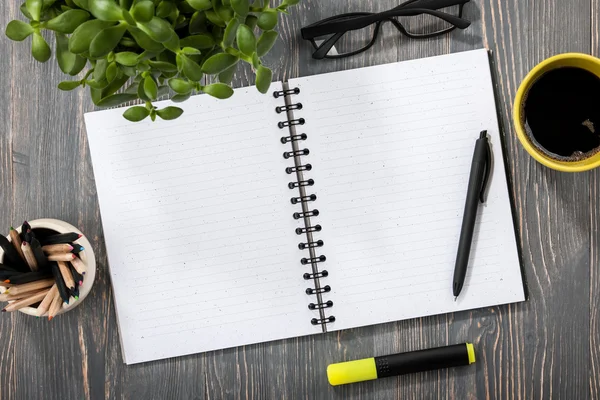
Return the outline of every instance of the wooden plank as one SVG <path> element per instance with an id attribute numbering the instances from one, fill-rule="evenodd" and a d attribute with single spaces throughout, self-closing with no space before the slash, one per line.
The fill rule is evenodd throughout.
<path id="1" fill-rule="evenodd" d="M 592 399 L 600 399 L 600 169 L 596 168 L 590 175 L 590 199 L 591 205 L 590 222 L 591 228 L 590 281 L 590 328 L 589 343 L 590 349 L 589 372 L 589 388 Z M 591 54 L 596 57 L 600 57 L 600 0 L 591 0 Z"/>
<path id="2" fill-rule="evenodd" d="M 511 122 L 512 101 L 520 81 L 535 64 L 554 54 L 570 51 L 589 52 L 589 1 L 557 2 L 518 2 L 512 8 L 499 0 L 486 5 L 481 9 L 487 24 L 483 41 L 493 50 L 499 71 L 498 88 L 499 108 L 506 134 L 510 172 L 514 179 L 512 186 L 517 206 L 524 262 L 529 285 L 530 300 L 524 304 L 509 306 L 505 314 L 499 308 L 499 326 L 486 341 L 487 375 L 483 391 L 478 387 L 479 395 L 513 398 L 584 398 L 589 396 L 586 371 L 589 351 L 589 320 L 587 302 L 590 294 L 587 282 L 589 278 L 590 229 L 589 214 L 590 206 L 589 174 L 565 174 L 550 170 L 535 162 L 520 146 L 514 134 Z M 532 27 L 545 25 L 553 29 L 537 29 Z M 578 325 L 575 330 L 566 320 Z M 553 35 L 561 31 L 565 35 Z"/>

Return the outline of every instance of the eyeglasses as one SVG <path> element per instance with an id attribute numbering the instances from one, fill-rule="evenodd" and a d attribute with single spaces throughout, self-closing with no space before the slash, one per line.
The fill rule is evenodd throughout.
<path id="1" fill-rule="evenodd" d="M 471 0 L 410 0 L 388 11 L 379 13 L 347 13 L 322 20 L 301 29 L 302 38 L 310 41 L 316 50 L 313 54 L 314 59 L 333 59 L 347 57 L 366 51 L 375 44 L 382 25 L 389 20 L 403 34 L 411 38 L 428 38 L 448 33 L 456 28 L 465 29 L 471 22 L 462 18 L 464 5 Z"/>

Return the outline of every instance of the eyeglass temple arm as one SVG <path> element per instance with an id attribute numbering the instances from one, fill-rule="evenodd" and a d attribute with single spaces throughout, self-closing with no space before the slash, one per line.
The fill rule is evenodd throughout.
<path id="1" fill-rule="evenodd" d="M 395 9 L 380 13 L 362 17 L 357 17 L 346 21 L 325 23 L 320 25 L 306 27 L 302 29 L 302 37 L 305 39 L 311 39 L 326 35 L 360 29 L 382 20 L 392 17 L 399 16 L 411 16 L 421 14 L 428 14 L 439 18 L 446 21 L 460 29 L 464 29 L 471 25 L 469 21 L 435 10 L 416 8 L 408 9 Z"/>
<path id="2" fill-rule="evenodd" d="M 471 0 L 417 0 L 408 4 L 404 3 L 394 8 L 395 9 L 423 8 L 435 10 L 439 9 L 459 5 L 463 6 Z"/>

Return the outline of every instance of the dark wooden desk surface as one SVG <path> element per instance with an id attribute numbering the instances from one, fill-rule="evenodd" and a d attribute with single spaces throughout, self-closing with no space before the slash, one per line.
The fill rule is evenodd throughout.
<path id="1" fill-rule="evenodd" d="M 432 398 L 575 399 L 600 398 L 600 170 L 577 174 L 557 173 L 534 162 L 518 144 L 511 122 L 511 104 L 520 81 L 537 62 L 557 53 L 573 51 L 600 55 L 600 0 L 473 0 L 466 8 L 466 16 L 474 22 L 468 30 L 437 39 L 411 42 L 386 25 L 383 39 L 369 52 L 344 61 L 312 61 L 309 46 L 299 38 L 299 27 L 336 13 L 390 9 L 399 1 L 385 0 L 318 1 L 304 0 L 279 27 L 282 37 L 269 59 L 277 79 L 334 71 L 485 47 L 492 49 L 496 65 L 499 109 L 507 139 L 508 157 L 530 298 L 526 303 L 424 318 L 328 334 L 249 346 L 126 367 L 122 362 L 95 186 L 82 115 L 93 108 L 86 91 L 60 92 L 55 85 L 64 78 L 54 61 L 39 65 L 28 53 L 29 44 L 16 44 L 2 36 L 0 42 L 0 226 L 5 227 L 31 218 L 52 217 L 69 221 L 84 230 L 96 249 L 100 271 L 91 294 L 77 310 L 50 322 L 15 313 L 0 315 L 0 399 L 219 399 Z M 328 386 L 324 369 L 330 362 L 468 341 L 475 342 L 479 355 L 475 367 L 425 373 L 336 388 Z M 1 1 L 0 27 L 18 16 L 18 1 Z M 250 84 L 246 75 L 237 80 L 237 86 Z"/>

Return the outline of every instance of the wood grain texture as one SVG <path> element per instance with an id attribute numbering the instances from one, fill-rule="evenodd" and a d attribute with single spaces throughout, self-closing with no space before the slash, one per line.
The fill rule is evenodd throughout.
<path id="1" fill-rule="evenodd" d="M 577 399 L 600 398 L 600 211 L 600 171 L 569 175 L 546 169 L 531 159 L 518 143 L 511 120 L 512 102 L 521 79 L 537 62 L 559 52 L 578 51 L 600 55 L 600 0 L 472 0 L 465 8 L 466 17 L 474 22 L 468 30 L 439 38 L 417 41 L 403 37 L 387 23 L 374 49 L 346 60 L 315 61 L 310 58 L 312 48 L 300 38 L 299 28 L 320 19 L 348 11 L 380 11 L 399 4 L 391 0 L 362 0 L 334 1 L 303 0 L 279 26 L 281 37 L 267 60 L 277 80 L 486 47 L 493 51 L 499 113 L 506 141 L 507 156 L 525 270 L 529 284 L 529 302 L 457 313 L 254 345 L 125 367 L 122 361 L 95 187 L 82 115 L 93 108 L 86 92 L 59 92 L 55 85 L 65 77 L 54 63 L 37 64 L 28 53 L 29 41 L 19 44 L 0 38 L 0 188 L 0 227 L 39 217 L 55 217 L 77 225 L 88 236 L 96 252 L 99 272 L 92 292 L 80 307 L 50 323 L 18 314 L 0 316 L 0 399 L 283 399 L 398 399 L 415 398 L 438 399 Z M 474 367 L 437 371 L 335 388 L 328 386 L 324 369 L 333 362 L 473 340 L 479 353 Z M 0 27 L 19 16 L 17 2 L 0 1 Z M 234 81 L 237 86 L 253 84 L 253 75 L 245 68 Z"/>

